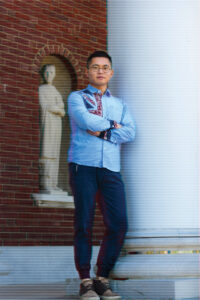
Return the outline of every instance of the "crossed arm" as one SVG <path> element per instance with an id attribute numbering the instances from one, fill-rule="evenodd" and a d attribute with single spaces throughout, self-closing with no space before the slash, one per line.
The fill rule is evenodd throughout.
<path id="1" fill-rule="evenodd" d="M 100 136 L 102 132 L 100 131 L 95 131 L 87 130 L 87 132 L 91 135 L 98 137 Z M 118 129 L 122 127 L 122 125 L 117 123 L 116 122 L 115 129 Z"/>
<path id="2" fill-rule="evenodd" d="M 117 123 L 112 120 L 108 120 L 100 116 L 90 113 L 85 106 L 82 99 L 81 95 L 75 93 L 71 93 L 68 99 L 68 113 L 74 120 L 79 127 L 87 131 L 91 135 L 95 136 L 99 138 L 100 137 L 110 142 L 117 144 L 128 142 L 134 140 L 135 136 L 135 123 L 132 118 L 125 104 L 124 106 L 120 124 Z"/>

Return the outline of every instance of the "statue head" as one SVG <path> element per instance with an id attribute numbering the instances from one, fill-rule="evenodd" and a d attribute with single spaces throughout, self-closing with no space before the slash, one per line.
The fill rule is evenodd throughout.
<path id="1" fill-rule="evenodd" d="M 43 65 L 40 71 L 40 75 L 42 76 L 44 84 L 45 83 L 52 84 L 53 80 L 54 79 L 56 74 L 56 70 L 55 65 L 49 64 L 45 64 L 47 65 Z"/>

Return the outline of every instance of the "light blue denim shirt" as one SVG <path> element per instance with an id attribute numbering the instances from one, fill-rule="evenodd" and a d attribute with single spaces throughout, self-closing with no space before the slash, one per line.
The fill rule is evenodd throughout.
<path id="1" fill-rule="evenodd" d="M 110 91 L 107 89 L 105 93 L 102 95 L 101 91 L 88 84 L 88 88 L 71 93 L 68 98 L 68 113 L 70 118 L 71 132 L 71 138 L 68 156 L 68 161 L 83 165 L 102 168 L 106 168 L 112 171 L 119 172 L 120 170 L 120 144 L 133 141 L 135 137 L 135 123 L 126 105 L 122 100 L 111 95 Z M 89 134 L 87 130 L 104 132 L 101 138 Z M 116 123 L 123 125 L 119 130 L 114 127 Z"/>

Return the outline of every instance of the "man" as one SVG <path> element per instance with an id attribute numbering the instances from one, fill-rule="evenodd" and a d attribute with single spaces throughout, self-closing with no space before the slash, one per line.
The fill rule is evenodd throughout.
<path id="1" fill-rule="evenodd" d="M 120 144 L 134 140 L 135 134 L 135 124 L 126 106 L 121 99 L 114 97 L 108 89 L 108 83 L 113 76 L 112 63 L 111 57 L 105 51 L 96 51 L 87 59 L 87 64 L 86 75 L 89 81 L 87 88 L 80 91 L 72 92 L 68 99 L 68 109 L 71 125 L 71 142 L 68 155 L 70 178 L 70 183 L 74 197 L 75 207 L 75 219 L 74 223 L 75 231 L 75 238 L 74 242 L 75 254 L 75 263 L 81 280 L 80 291 L 80 298 L 83 300 L 118 300 L 122 298 L 112 291 L 107 278 L 117 259 L 120 253 L 127 229 L 127 220 L 124 187 L 120 173 Z M 91 243 L 91 239 L 95 205 L 95 197 L 98 191 L 100 195 L 100 205 L 106 230 L 104 236 L 100 249 L 97 261 L 97 276 L 93 281 L 90 277 Z"/>

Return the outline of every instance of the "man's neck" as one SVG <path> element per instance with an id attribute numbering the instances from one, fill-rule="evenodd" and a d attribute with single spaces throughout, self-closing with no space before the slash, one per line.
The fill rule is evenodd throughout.
<path id="1" fill-rule="evenodd" d="M 101 91 L 102 95 L 103 94 L 106 92 L 107 88 L 107 86 L 95 86 L 91 84 L 90 83 L 91 86 Z"/>

